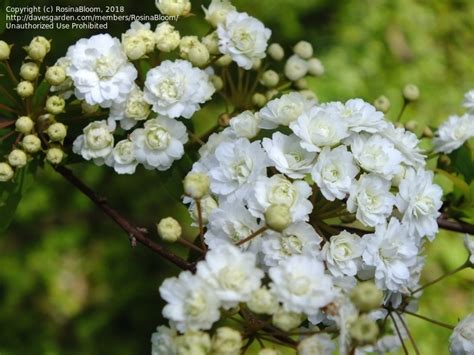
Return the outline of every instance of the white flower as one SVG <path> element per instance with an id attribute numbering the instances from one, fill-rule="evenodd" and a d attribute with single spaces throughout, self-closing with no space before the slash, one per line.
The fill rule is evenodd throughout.
<path id="1" fill-rule="evenodd" d="M 271 35 L 271 31 L 265 27 L 260 21 L 250 16 L 246 13 L 241 13 L 233 11 L 227 14 L 226 18 L 224 23 L 218 24 L 217 31 L 219 39 L 219 48 L 222 54 L 227 54 L 242 68 L 250 70 L 255 60 L 264 58 L 266 54 L 267 43 Z"/>
<path id="2" fill-rule="evenodd" d="M 180 332 L 185 332 L 191 330 L 210 329 L 214 323 L 220 318 L 220 303 L 213 289 L 209 287 L 208 283 L 199 277 L 190 273 L 188 270 L 180 274 L 178 278 L 174 277 L 165 280 L 159 289 L 161 296 L 167 303 L 162 312 L 164 317 L 169 318 Z"/>
<path id="3" fill-rule="evenodd" d="M 245 138 L 241 138 L 230 142 L 224 142 L 218 145 L 215 152 L 216 165 L 210 169 L 209 174 L 211 181 L 211 191 L 217 195 L 224 196 L 231 200 L 236 198 L 243 199 L 248 198 L 258 177 L 265 175 L 268 164 L 266 155 L 261 146 L 259 141 L 251 142 Z"/>
<path id="4" fill-rule="evenodd" d="M 387 123 L 384 129 L 380 131 L 380 135 L 392 142 L 395 148 L 401 153 L 403 157 L 402 162 L 407 165 L 412 166 L 417 168 L 425 166 L 425 157 L 422 153 L 422 149 L 418 146 L 420 142 L 415 134 L 402 128 L 397 128 L 391 123 Z"/>
<path id="5" fill-rule="evenodd" d="M 177 48 L 180 43 L 180 36 L 179 31 L 175 30 L 174 26 L 171 25 L 166 21 L 158 24 L 155 30 L 155 40 L 157 49 L 163 52 L 169 52 Z"/>
<path id="6" fill-rule="evenodd" d="M 262 176 L 255 182 L 254 193 L 250 198 L 248 202 L 248 206 L 251 213 L 256 216 L 262 218 L 265 211 L 272 205 L 283 205 L 289 208 L 293 222 L 300 221 L 307 221 L 311 212 L 313 207 L 311 203 L 307 198 L 311 195 L 312 191 L 309 185 L 305 182 L 301 180 L 296 180 L 292 182 L 279 173 L 270 177 Z"/>
<path id="7" fill-rule="evenodd" d="M 291 92 L 291 93 L 283 95 L 279 98 L 274 99 L 268 102 L 259 112 L 260 116 L 262 120 L 261 124 L 261 128 L 268 129 L 273 129 L 278 127 L 278 125 L 289 126 L 289 124 L 297 119 L 303 112 L 307 111 L 317 103 L 313 100 L 309 100 L 299 93 L 295 92 Z"/>
<path id="8" fill-rule="evenodd" d="M 395 201 L 395 197 L 390 192 L 390 181 L 381 178 L 372 174 L 364 174 L 359 179 L 352 187 L 351 189 L 349 198 L 347 202 L 347 208 L 350 213 L 356 212 L 356 218 L 365 225 L 372 226 L 372 227 L 385 222 L 386 218 L 391 214 Z"/>
<path id="9" fill-rule="evenodd" d="M 151 352 L 152 355 L 176 355 L 176 346 L 174 342 L 177 335 L 176 330 L 169 328 L 165 326 L 157 326 L 156 332 L 152 333 L 151 338 L 152 347 Z"/>
<path id="10" fill-rule="evenodd" d="M 285 64 L 284 71 L 286 77 L 291 81 L 295 81 L 304 77 L 308 73 L 309 67 L 307 61 L 303 59 L 299 56 L 295 54 L 290 57 Z"/>
<path id="11" fill-rule="evenodd" d="M 464 236 L 464 245 L 467 250 L 469 254 L 469 262 L 474 265 L 474 235 L 471 235 L 466 233 Z"/>
<path id="12" fill-rule="evenodd" d="M 387 123 L 384 119 L 383 113 L 376 110 L 375 107 L 361 99 L 351 99 L 344 104 L 337 102 L 333 102 L 326 104 L 326 107 L 337 110 L 340 116 L 347 124 L 350 131 L 357 133 L 364 131 L 370 133 L 374 133 L 379 132 L 384 129 Z"/>
<path id="13" fill-rule="evenodd" d="M 172 16 L 185 16 L 190 12 L 191 8 L 191 4 L 190 0 L 155 0 L 155 4 L 158 9 L 162 14 Z"/>
<path id="14" fill-rule="evenodd" d="M 288 258 L 286 262 L 274 267 L 270 268 L 269 273 L 272 283 L 272 288 L 286 311 L 298 312 L 302 312 L 309 315 L 318 313 L 319 309 L 332 301 L 335 295 L 331 278 L 324 274 L 324 266 L 322 262 L 316 259 L 310 257 L 299 255 L 295 255 Z"/>
<path id="15" fill-rule="evenodd" d="M 125 101 L 118 103 L 114 102 L 110 109 L 108 120 L 109 126 L 113 129 L 115 129 L 116 123 L 115 121 L 119 121 L 122 128 L 128 130 L 135 126 L 138 121 L 146 120 L 150 113 L 150 108 L 147 102 L 144 101 L 143 93 L 137 85 L 135 85 Z"/>
<path id="16" fill-rule="evenodd" d="M 327 266 L 330 272 L 336 277 L 340 277 L 345 275 L 350 276 L 355 276 L 357 273 L 360 266 L 363 249 L 361 239 L 358 235 L 350 233 L 346 231 L 343 231 L 339 234 L 331 237 L 329 242 L 324 245 L 322 251 Z"/>
<path id="17" fill-rule="evenodd" d="M 391 218 L 389 224 L 379 224 L 375 229 L 375 233 L 366 235 L 362 238 L 365 244 L 365 249 L 363 253 L 363 260 L 366 265 L 375 268 L 375 281 L 377 286 L 382 289 L 387 289 L 391 291 L 398 291 L 408 284 L 411 277 L 411 267 L 415 266 L 417 262 L 418 248 L 415 242 L 410 236 L 407 228 L 403 225 L 395 218 Z"/>
<path id="18" fill-rule="evenodd" d="M 361 135 L 355 135 L 351 137 L 350 143 L 351 149 L 355 159 L 364 170 L 378 174 L 387 179 L 391 179 L 400 169 L 400 164 L 402 160 L 402 155 L 394 146 L 390 141 L 378 135 L 367 136 Z"/>
<path id="19" fill-rule="evenodd" d="M 282 233 L 270 232 L 266 234 L 262 241 L 262 251 L 264 264 L 268 266 L 275 266 L 286 261 L 289 256 L 296 255 L 306 255 L 310 257 L 315 258 L 320 254 L 320 244 L 322 239 L 310 224 L 303 222 L 297 222 L 286 228 Z"/>
<path id="20" fill-rule="evenodd" d="M 113 167 L 115 171 L 119 174 L 132 174 L 135 172 L 138 162 L 135 158 L 134 145 L 130 140 L 126 139 L 117 143 L 112 152 L 107 158 L 105 162 L 106 165 Z"/>
<path id="21" fill-rule="evenodd" d="M 427 236 L 432 241 L 438 230 L 437 218 L 441 213 L 437 211 L 443 206 L 441 200 L 443 193 L 442 189 L 437 185 L 432 183 L 434 173 L 423 170 L 415 171 L 411 169 L 407 171 L 405 178 L 401 182 L 399 186 L 399 191 L 396 197 L 396 205 L 398 209 L 403 215 L 402 222 L 408 226 L 410 234 L 413 234 L 419 237 Z"/>
<path id="22" fill-rule="evenodd" d="M 454 329 L 452 334 L 449 339 L 449 350 L 452 355 L 469 355 L 474 353 L 474 313 L 471 313 L 458 323 Z"/>
<path id="23" fill-rule="evenodd" d="M 261 120 L 259 115 L 248 110 L 241 113 L 234 117 L 230 121 L 230 127 L 235 133 L 238 137 L 242 137 L 250 139 L 255 137 L 258 133 L 260 129 L 259 126 Z"/>
<path id="24" fill-rule="evenodd" d="M 298 345 L 298 355 L 328 355 L 333 353 L 336 347 L 330 336 L 327 334 L 317 334 L 304 338 Z"/>
<path id="25" fill-rule="evenodd" d="M 200 105 L 210 99 L 215 90 L 207 75 L 203 70 L 193 67 L 189 61 L 182 60 L 171 61 L 167 60 L 162 62 L 159 66 L 148 71 L 145 82 L 144 99 L 151 105 L 154 112 L 174 118 L 179 117 L 190 118 L 196 111 L 200 109 Z"/>
<path id="26" fill-rule="evenodd" d="M 143 164 L 147 169 L 151 169 L 155 168 L 161 171 L 169 169 L 174 160 L 178 160 L 183 156 L 184 152 L 183 144 L 188 140 L 186 128 L 182 123 L 166 117 L 159 116 L 155 119 L 146 121 L 143 128 L 135 129 L 130 135 L 130 139 L 134 144 L 135 150 L 135 154 L 137 161 Z"/>
<path id="27" fill-rule="evenodd" d="M 205 20 L 215 27 L 224 22 L 228 14 L 236 10 L 235 6 L 232 5 L 229 0 L 212 0 L 207 9 L 203 5 L 202 8 L 205 14 Z"/>
<path id="28" fill-rule="evenodd" d="M 327 147 L 323 148 L 311 173 L 313 179 L 321 190 L 321 192 L 326 199 L 333 201 L 336 199 L 344 199 L 349 192 L 356 176 L 359 172 L 359 168 L 356 164 L 352 155 L 345 146 L 339 146 L 332 150 Z"/>
<path id="29" fill-rule="evenodd" d="M 469 110 L 470 112 L 474 113 L 474 89 L 469 91 L 464 95 L 464 97 L 463 106 Z"/>
<path id="30" fill-rule="evenodd" d="M 208 229 L 205 235 L 205 241 L 209 248 L 213 249 L 223 244 L 236 243 L 246 238 L 263 226 L 262 222 L 258 223 L 256 218 L 250 214 L 243 204 L 224 202 L 214 209 L 209 216 L 209 222 Z M 254 252 L 258 252 L 261 240 L 261 236 L 259 236 L 241 246 L 242 249 L 248 249 Z"/>
<path id="31" fill-rule="evenodd" d="M 130 29 L 125 32 L 122 36 L 122 38 L 127 37 L 137 37 L 145 43 L 146 53 L 153 52 L 155 45 L 155 41 L 154 32 L 150 28 L 150 23 L 143 24 L 136 20 L 130 24 Z"/>
<path id="32" fill-rule="evenodd" d="M 299 117 L 298 119 L 290 124 L 291 129 L 301 140 L 301 146 L 308 151 L 313 152 L 319 152 L 323 146 L 334 146 L 340 143 L 345 138 L 349 136 L 349 133 L 347 125 L 339 116 L 335 110 L 330 110 L 315 106 L 308 111 L 304 111 Z"/>
<path id="33" fill-rule="evenodd" d="M 224 244 L 207 252 L 205 261 L 197 264 L 197 275 L 206 280 L 221 302 L 225 310 L 235 306 L 240 302 L 245 302 L 250 300 L 251 294 L 256 290 L 260 288 L 261 280 L 264 275 L 263 271 L 256 267 L 256 255 L 249 252 L 241 252 L 239 248 L 229 244 Z"/>
<path id="34" fill-rule="evenodd" d="M 77 137 L 73 144 L 73 152 L 82 155 L 83 159 L 89 160 L 93 159 L 96 164 L 103 164 L 108 155 L 112 152 L 114 145 L 114 137 L 110 131 L 106 122 L 107 121 L 93 121 L 83 129 L 83 134 Z"/>
<path id="35" fill-rule="evenodd" d="M 435 152 L 450 153 L 464 144 L 464 142 L 474 136 L 474 117 L 470 115 L 466 114 L 462 116 L 452 116 L 440 126 L 435 134 L 433 141 Z"/>
<path id="36" fill-rule="evenodd" d="M 310 173 L 316 156 L 316 152 L 308 152 L 300 147 L 299 138 L 294 134 L 287 136 L 279 132 L 275 132 L 270 140 L 269 138 L 263 138 L 262 145 L 263 147 L 279 172 L 283 173 L 289 177 L 295 179 L 303 178 L 306 174 Z"/>
<path id="37" fill-rule="evenodd" d="M 73 80 L 75 88 L 75 94 L 77 98 L 83 99 L 90 105 L 98 104 L 103 107 L 110 107 L 113 102 L 119 102 L 124 101 L 134 86 L 134 81 L 137 76 L 137 72 L 134 66 L 128 62 L 126 55 L 123 52 L 120 42 L 117 38 L 113 38 L 108 34 L 99 34 L 87 39 L 81 39 L 68 49 L 67 56 L 71 62 L 67 70 L 67 74 Z"/>

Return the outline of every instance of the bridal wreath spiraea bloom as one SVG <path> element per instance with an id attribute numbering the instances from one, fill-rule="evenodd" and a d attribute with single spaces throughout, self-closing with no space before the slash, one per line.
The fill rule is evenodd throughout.
<path id="1" fill-rule="evenodd" d="M 471 313 L 458 323 L 449 339 L 450 344 L 449 347 L 450 353 L 453 355 L 466 355 L 474 353 L 474 313 Z"/>

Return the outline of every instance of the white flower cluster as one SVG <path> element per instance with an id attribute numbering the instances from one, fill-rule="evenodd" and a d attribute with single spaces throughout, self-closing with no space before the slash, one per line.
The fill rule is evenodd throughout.
<path id="1" fill-rule="evenodd" d="M 433 141 L 435 152 L 447 153 L 448 154 L 459 148 L 468 140 L 474 137 L 474 90 L 473 89 L 465 94 L 464 107 L 469 111 L 461 116 L 453 115 L 448 118 L 448 120 L 441 124 L 435 134 Z"/>

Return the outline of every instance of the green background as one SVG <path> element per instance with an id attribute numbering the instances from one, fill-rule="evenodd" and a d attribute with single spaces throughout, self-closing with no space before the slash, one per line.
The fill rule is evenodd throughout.
<path id="1" fill-rule="evenodd" d="M 149 338 L 155 327 L 163 322 L 160 313 L 162 305 L 157 289 L 164 277 L 176 274 L 176 270 L 144 247 L 131 248 L 126 235 L 56 173 L 48 168 L 39 173 L 35 183 L 21 203 L 13 224 L 0 238 L 0 354 L 147 354 L 150 350 Z M 326 69 L 326 75 L 309 82 L 321 101 L 338 100 L 359 97 L 372 101 L 382 93 L 390 98 L 393 107 L 387 116 L 396 117 L 402 102 L 399 89 L 408 82 L 416 84 L 421 88 L 421 99 L 406 110 L 403 120 L 417 120 L 421 128 L 426 124 L 434 126 L 452 113 L 460 113 L 463 93 L 474 86 L 474 1 L 355 0 L 351 1 L 319 0 L 265 0 L 261 1 L 233 1 L 240 11 L 246 11 L 260 19 L 273 31 L 272 39 L 277 40 L 288 50 L 299 39 L 310 40 Z M 87 164 L 76 164 L 74 170 L 96 190 L 108 197 L 109 202 L 138 225 L 154 230 L 154 223 L 162 217 L 170 215 L 186 217 L 185 208 L 173 202 L 180 193 L 162 181 L 165 176 L 139 168 L 135 176 L 119 176 L 106 169 Z M 428 289 L 422 299 L 419 313 L 452 324 L 473 310 L 473 273 L 468 269 Z M 427 249 L 427 263 L 422 280 L 428 281 L 460 265 L 467 257 L 460 233 L 442 233 Z M 34 35 L 43 35 L 53 39 L 48 65 L 54 63 L 77 39 L 93 35 L 93 31 L 5 31 L 0 38 L 16 45 L 14 61 L 17 68 L 25 55 L 20 50 Z M 446 354 L 450 331 L 409 317 L 410 326 L 422 354 Z M 124 5 L 129 13 L 156 14 L 153 1 L 109 1 L 99 5 Z M 178 27 L 186 34 L 205 34 L 209 28 L 197 16 L 179 20 Z M 16 1 L 10 0 L 9 5 L 98 5 L 95 1 Z M 124 23 L 113 23 L 108 31 L 117 37 L 129 27 Z M 193 11 L 202 17 L 201 1 L 193 1 Z M 216 110 L 208 110 L 209 119 L 214 120 Z M 196 232 L 188 229 L 189 237 Z M 0 11 L 7 6 L 4 0 Z"/>

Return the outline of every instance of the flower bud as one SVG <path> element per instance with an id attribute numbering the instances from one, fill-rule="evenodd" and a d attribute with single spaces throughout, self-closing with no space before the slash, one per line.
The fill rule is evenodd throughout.
<path id="1" fill-rule="evenodd" d="M 62 149 L 56 147 L 52 147 L 47 150 L 46 156 L 46 160 L 51 163 L 51 164 L 56 165 L 60 164 L 64 158 L 64 153 Z"/>
<path id="2" fill-rule="evenodd" d="M 265 95 L 266 99 L 269 100 L 273 99 L 274 97 L 278 96 L 279 92 L 279 91 L 275 89 L 270 89 L 272 90 L 268 90 Z"/>
<path id="3" fill-rule="evenodd" d="M 22 116 L 17 119 L 15 123 L 15 127 L 17 131 L 23 134 L 30 134 L 34 126 L 34 122 L 33 121 L 30 117 L 26 116 Z"/>
<path id="4" fill-rule="evenodd" d="M 261 59 L 258 58 L 253 60 L 252 68 L 251 69 L 255 71 L 259 70 L 260 68 L 262 63 Z"/>
<path id="5" fill-rule="evenodd" d="M 85 101 L 84 100 L 81 104 L 81 108 L 83 113 L 86 114 L 91 114 L 96 113 L 99 109 L 100 108 L 98 104 L 92 105 L 89 104 Z"/>
<path id="6" fill-rule="evenodd" d="M 293 50 L 295 54 L 304 59 L 308 59 L 312 57 L 313 53 L 313 48 L 311 44 L 309 42 L 305 41 L 300 41 L 294 46 Z"/>
<path id="7" fill-rule="evenodd" d="M 464 236 L 464 245 L 469 254 L 469 261 L 472 267 L 474 264 L 474 235 L 471 235 L 466 233 Z"/>
<path id="8" fill-rule="evenodd" d="M 208 49 L 201 43 L 197 43 L 197 44 L 189 49 L 188 55 L 187 59 L 193 64 L 198 67 L 202 67 L 208 63 L 209 61 L 210 55 Z"/>
<path id="9" fill-rule="evenodd" d="M 59 142 L 63 141 L 67 134 L 67 128 L 64 124 L 57 122 L 49 126 L 47 130 L 47 133 L 50 139 L 55 142 Z"/>
<path id="10" fill-rule="evenodd" d="M 310 75 L 316 76 L 320 76 L 324 74 L 324 67 L 320 60 L 316 58 L 311 58 L 307 60 L 308 71 Z"/>
<path id="11" fill-rule="evenodd" d="M 217 32 L 215 31 L 210 34 L 202 38 L 202 43 L 208 50 L 210 54 L 215 55 L 216 55 L 220 53 Z"/>
<path id="12" fill-rule="evenodd" d="M 426 126 L 425 126 L 422 132 L 423 137 L 430 138 L 434 137 L 433 136 L 433 132 L 430 127 Z"/>
<path id="13" fill-rule="evenodd" d="M 27 163 L 27 156 L 25 152 L 19 149 L 13 149 L 8 156 L 8 163 L 13 167 L 19 168 L 24 167 Z"/>
<path id="14" fill-rule="evenodd" d="M 191 10 L 191 2 L 188 0 L 155 0 L 155 4 L 158 9 L 162 14 L 172 16 L 186 16 Z"/>
<path id="15" fill-rule="evenodd" d="M 269 46 L 267 51 L 270 57 L 276 61 L 280 61 L 284 58 L 285 52 L 284 54 L 284 50 L 281 45 L 277 43 L 274 43 Z"/>
<path id="16" fill-rule="evenodd" d="M 379 329 L 375 321 L 370 318 L 366 315 L 363 315 L 358 317 L 350 327 L 349 332 L 350 336 L 359 344 L 367 344 L 372 343 L 376 341 L 379 334 Z"/>
<path id="17" fill-rule="evenodd" d="M 37 61 L 41 62 L 49 51 L 50 51 L 51 47 L 50 43 L 46 38 L 41 36 L 38 36 L 33 38 L 29 45 L 30 46 L 25 47 L 26 52 L 27 50 L 28 57 L 35 61 Z"/>
<path id="18" fill-rule="evenodd" d="M 10 45 L 9 45 L 4 41 L 0 41 L 0 61 L 8 60 L 10 56 L 11 50 Z"/>
<path id="19" fill-rule="evenodd" d="M 271 204 L 267 209 L 264 214 L 266 224 L 269 228 L 278 232 L 282 231 L 290 225 L 292 221 L 289 208 L 288 206 L 280 204 Z"/>
<path id="20" fill-rule="evenodd" d="M 306 98 L 306 99 L 311 100 L 318 101 L 318 98 L 316 94 L 311 90 L 307 90 L 309 89 L 305 90 L 301 90 L 298 92 Z"/>
<path id="21" fill-rule="evenodd" d="M 389 111 L 391 105 L 390 101 L 387 97 L 382 95 L 383 96 L 379 96 L 374 102 L 374 105 L 376 109 L 384 113 L 388 112 L 388 109 Z"/>
<path id="22" fill-rule="evenodd" d="M 294 55 L 289 58 L 285 64 L 284 71 L 285 74 L 288 79 L 292 81 L 295 81 L 303 77 L 307 74 L 308 70 L 308 66 L 307 62 L 296 55 Z"/>
<path id="23" fill-rule="evenodd" d="M 252 102 L 258 107 L 262 107 L 267 103 L 267 99 L 266 99 L 265 95 L 264 95 L 260 93 L 255 93 L 252 97 Z"/>
<path id="24" fill-rule="evenodd" d="M 239 355 L 241 349 L 243 345 L 241 333 L 229 327 L 219 327 L 212 338 L 212 354 L 217 355 Z"/>
<path id="25" fill-rule="evenodd" d="M 263 286 L 252 293 L 250 300 L 247 303 L 248 308 L 253 312 L 259 314 L 272 314 L 278 307 L 278 301 L 274 294 L 267 288 Z"/>
<path id="26" fill-rule="evenodd" d="M 155 38 L 156 46 L 160 51 L 165 52 L 171 52 L 179 46 L 180 42 L 180 35 L 178 31 L 171 25 L 167 22 L 163 22 L 158 24 L 155 30 Z"/>
<path id="27" fill-rule="evenodd" d="M 171 242 L 176 242 L 180 238 L 182 233 L 182 229 L 179 223 L 175 219 L 171 217 L 167 217 L 160 220 L 160 221 L 157 225 L 157 231 L 159 235 L 164 241 Z"/>
<path id="28" fill-rule="evenodd" d="M 205 15 L 205 20 L 209 22 L 213 27 L 217 27 L 221 23 L 225 22 L 228 13 L 236 10 L 236 8 L 231 4 L 229 0 L 212 0 L 207 9 L 203 7 Z"/>
<path id="29" fill-rule="evenodd" d="M 137 60 L 145 56 L 147 52 L 147 47 L 145 41 L 139 36 L 130 36 L 123 34 L 122 37 L 122 47 L 124 52 L 128 58 L 128 59 L 132 61 Z"/>
<path id="30" fill-rule="evenodd" d="M 407 130 L 414 131 L 418 126 L 418 122 L 414 121 L 415 120 L 411 120 L 406 123 L 405 122 L 405 127 Z"/>
<path id="31" fill-rule="evenodd" d="M 275 87 L 278 83 L 279 81 L 279 77 L 277 73 L 275 71 L 271 70 L 268 70 L 263 73 L 261 78 L 260 81 L 261 84 L 269 88 Z"/>
<path id="32" fill-rule="evenodd" d="M 199 44 L 201 44 L 197 36 L 185 36 L 181 38 L 179 45 L 180 56 L 185 59 L 189 58 L 188 57 L 189 50 L 193 47 Z"/>
<path id="33" fill-rule="evenodd" d="M 200 199 L 201 209 L 201 216 L 203 221 L 203 225 L 208 223 L 208 218 L 211 212 L 218 206 L 216 201 L 209 195 L 206 196 Z M 192 204 L 190 209 L 192 218 L 196 221 L 199 219 L 197 208 L 198 207 L 194 204 L 196 203 Z"/>
<path id="34" fill-rule="evenodd" d="M 36 153 L 41 149 L 41 142 L 39 138 L 35 135 L 29 134 L 24 137 L 22 141 L 22 145 L 23 147 L 26 152 L 31 154 Z"/>
<path id="35" fill-rule="evenodd" d="M 358 309 L 363 312 L 368 312 L 375 309 L 380 307 L 383 301 L 383 294 L 381 290 L 377 288 L 374 282 L 368 281 L 358 283 L 356 287 L 352 291 L 350 296 L 351 300 Z"/>
<path id="36" fill-rule="evenodd" d="M 278 328 L 284 331 L 289 331 L 299 326 L 303 319 L 301 314 L 293 312 L 286 311 L 282 308 L 278 308 L 274 313 L 272 317 L 272 324 Z"/>
<path id="37" fill-rule="evenodd" d="M 301 78 L 294 82 L 294 85 L 300 90 L 304 90 L 308 89 L 308 83 L 306 79 L 305 78 Z"/>
<path id="38" fill-rule="evenodd" d="M 34 87 L 32 83 L 28 81 L 21 81 L 17 86 L 16 90 L 19 96 L 23 98 L 29 97 L 33 95 L 34 93 Z"/>
<path id="39" fill-rule="evenodd" d="M 216 65 L 223 67 L 228 66 L 232 61 L 232 57 L 231 59 L 230 55 L 227 54 L 220 57 L 220 58 L 215 61 Z"/>
<path id="40" fill-rule="evenodd" d="M 184 180 L 184 190 L 185 194 L 195 199 L 199 199 L 203 197 L 209 193 L 210 179 L 206 174 L 198 172 L 191 172 L 187 174 Z"/>
<path id="41" fill-rule="evenodd" d="M 33 62 L 29 62 L 22 64 L 22 65 L 20 69 L 20 76 L 24 79 L 28 81 L 32 81 L 36 79 L 38 77 L 39 73 L 39 68 L 37 64 Z"/>
<path id="42" fill-rule="evenodd" d="M 218 123 L 221 127 L 225 127 L 229 126 L 231 118 L 229 114 L 225 112 L 221 114 L 220 114 L 218 118 Z"/>
<path id="43" fill-rule="evenodd" d="M 282 354 L 278 349 L 272 348 L 263 348 L 259 351 L 258 355 L 282 355 Z"/>
<path id="44" fill-rule="evenodd" d="M 419 99 L 420 93 L 419 88 L 415 85 L 411 84 L 407 84 L 403 89 L 403 97 L 408 101 L 415 101 Z"/>
<path id="45" fill-rule="evenodd" d="M 60 97 L 55 95 L 50 97 L 46 100 L 46 110 L 50 113 L 56 115 L 61 113 L 64 112 L 65 106 L 65 101 L 64 99 Z"/>
<path id="46" fill-rule="evenodd" d="M 210 354 L 211 346 L 211 340 L 209 334 L 199 331 L 189 331 L 184 334 L 175 338 L 176 354 L 179 355 L 203 355 Z"/>
<path id="47" fill-rule="evenodd" d="M 51 50 L 51 44 L 49 40 L 42 36 L 36 36 L 31 40 L 30 45 L 33 44 L 38 44 L 43 45 L 47 53 Z"/>
<path id="48" fill-rule="evenodd" d="M 49 67 L 46 72 L 45 74 L 45 78 L 49 84 L 57 86 L 63 83 L 66 79 L 66 73 L 64 68 L 58 65 L 54 65 L 56 66 Z"/>
<path id="49" fill-rule="evenodd" d="M 0 162 L 0 182 L 4 182 L 8 181 L 12 179 L 14 175 L 14 171 L 11 166 L 7 163 L 3 162 Z"/>
<path id="50" fill-rule="evenodd" d="M 214 87 L 216 91 L 220 91 L 223 87 L 223 81 L 220 76 L 215 75 L 211 75 L 210 78 L 210 80 Z"/>
<path id="51" fill-rule="evenodd" d="M 332 354 L 333 344 L 331 338 L 329 334 L 314 334 L 314 335 L 306 337 L 300 341 L 298 345 L 297 350 L 298 355 L 311 355 L 328 354 Z"/>

